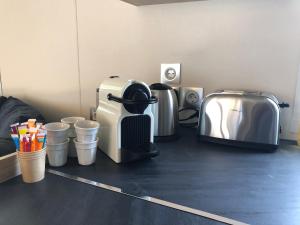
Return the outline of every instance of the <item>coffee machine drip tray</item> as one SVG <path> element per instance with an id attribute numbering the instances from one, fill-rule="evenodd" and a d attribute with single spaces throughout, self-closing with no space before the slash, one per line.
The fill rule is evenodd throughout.
<path id="1" fill-rule="evenodd" d="M 151 125 L 151 120 L 150 116 L 146 115 L 138 115 L 136 116 L 131 116 L 123 118 L 121 122 L 121 162 L 127 162 L 145 158 L 153 157 L 159 154 L 158 153 L 150 139 Z"/>
<path id="2" fill-rule="evenodd" d="M 130 149 L 121 148 L 121 159 L 122 163 L 130 162 L 143 159 L 154 157 L 158 155 L 159 155 L 159 151 L 156 149 L 155 144 L 151 143 L 149 143 L 141 146 L 135 147 L 131 149 L 129 148 Z"/>

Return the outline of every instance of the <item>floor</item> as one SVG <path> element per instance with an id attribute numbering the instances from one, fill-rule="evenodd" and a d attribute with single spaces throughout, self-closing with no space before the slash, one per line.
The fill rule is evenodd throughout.
<path id="1" fill-rule="evenodd" d="M 199 143 L 196 138 L 195 130 L 188 128 L 180 129 L 181 138 L 175 142 L 157 144 L 161 155 L 152 159 L 129 164 L 116 164 L 99 150 L 96 164 L 88 167 L 78 165 L 76 159 L 70 160 L 66 166 L 56 169 L 63 172 L 119 187 L 124 191 L 139 196 L 152 196 L 226 217 L 252 224 L 277 225 L 300 225 L 300 148 L 287 142 L 283 142 L 277 152 L 273 153 L 228 147 L 210 143 Z"/>

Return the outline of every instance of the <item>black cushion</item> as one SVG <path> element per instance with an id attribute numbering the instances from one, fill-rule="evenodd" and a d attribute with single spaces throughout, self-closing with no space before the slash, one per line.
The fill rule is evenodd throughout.
<path id="1" fill-rule="evenodd" d="M 1 157 L 14 152 L 16 151 L 16 148 L 12 140 L 13 139 L 6 139 L 0 138 L 0 157 Z"/>
<path id="2" fill-rule="evenodd" d="M 0 96 L 0 109 L 1 111 L 1 107 L 7 99 L 5 96 Z"/>
<path id="3" fill-rule="evenodd" d="M 45 120 L 41 113 L 39 112 L 31 106 L 14 97 L 8 97 L 4 102 L 1 107 L 0 110 L 0 138 L 10 138 L 10 125 L 19 122 L 25 122 L 29 119 L 32 118 L 36 118 L 38 122 L 42 122 L 45 123 Z"/>

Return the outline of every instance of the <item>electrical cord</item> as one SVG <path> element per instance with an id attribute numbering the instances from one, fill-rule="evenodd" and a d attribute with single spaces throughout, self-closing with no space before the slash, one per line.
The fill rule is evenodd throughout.
<path id="1" fill-rule="evenodd" d="M 188 117 L 187 118 L 181 119 L 179 120 L 179 124 L 181 125 L 179 126 L 191 128 L 198 126 L 198 122 L 184 123 L 180 123 L 181 122 L 182 122 L 195 118 L 199 118 L 199 110 L 198 110 L 194 108 L 185 108 L 181 109 L 177 112 L 182 112 L 187 110 L 191 110 L 196 112 L 194 113 Z"/>
<path id="2" fill-rule="evenodd" d="M 195 111 L 195 113 L 188 117 L 180 120 L 178 121 L 182 122 L 180 121 L 185 121 L 195 118 L 197 118 L 199 114 L 199 110 L 192 108 L 184 108 L 180 110 L 177 112 L 182 112 L 187 110 L 191 110 Z"/>
<path id="3" fill-rule="evenodd" d="M 198 126 L 198 123 L 196 122 L 192 123 L 180 123 L 180 126 L 183 127 L 190 128 L 194 128 Z"/>
<path id="4" fill-rule="evenodd" d="M 181 112 L 187 110 L 199 111 L 200 110 L 190 107 L 186 107 L 188 108 L 183 108 L 178 111 L 179 112 Z"/>
<path id="5" fill-rule="evenodd" d="M 188 117 L 180 120 L 178 121 L 182 122 L 180 121 L 185 121 L 198 117 L 199 112 L 195 112 L 195 113 Z"/>

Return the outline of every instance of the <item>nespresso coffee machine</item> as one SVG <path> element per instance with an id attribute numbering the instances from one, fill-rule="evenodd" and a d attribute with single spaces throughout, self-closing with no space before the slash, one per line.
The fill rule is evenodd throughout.
<path id="1" fill-rule="evenodd" d="M 114 161 L 117 163 L 128 162 L 151 157 L 158 155 L 158 150 L 156 150 L 153 143 L 154 129 L 154 119 L 150 105 L 157 102 L 157 97 L 151 96 L 151 92 L 149 88 L 145 83 L 133 80 L 123 80 L 118 77 L 111 77 L 102 82 L 99 88 L 99 105 L 96 112 L 96 119 L 100 122 L 99 145 L 100 149 L 110 157 Z"/>

